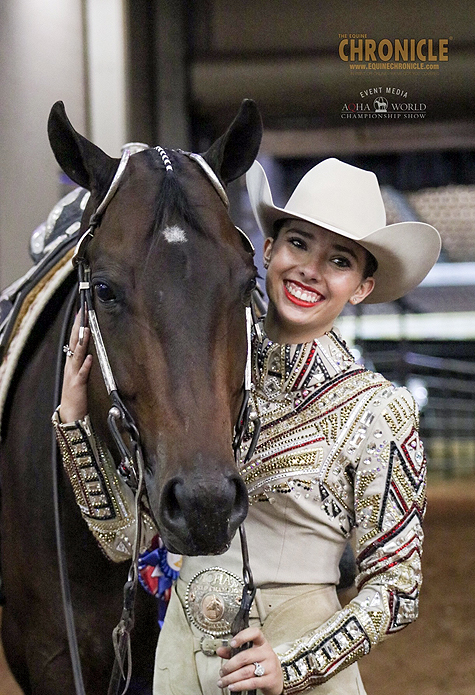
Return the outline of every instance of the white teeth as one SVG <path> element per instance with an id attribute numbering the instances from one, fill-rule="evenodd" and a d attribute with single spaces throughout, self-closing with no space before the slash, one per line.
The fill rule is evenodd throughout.
<path id="1" fill-rule="evenodd" d="M 315 303 L 319 301 L 320 296 L 314 293 L 309 292 L 301 289 L 297 286 L 289 282 L 285 283 L 287 289 L 290 294 L 303 301 L 310 303 Z"/>

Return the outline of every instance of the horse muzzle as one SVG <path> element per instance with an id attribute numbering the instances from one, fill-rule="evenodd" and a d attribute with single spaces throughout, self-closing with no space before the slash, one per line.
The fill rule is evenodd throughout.
<path id="1" fill-rule="evenodd" d="M 190 475 L 173 477 L 163 485 L 160 497 L 157 521 L 162 539 L 169 550 L 186 555 L 218 555 L 226 551 L 236 531 L 247 515 L 248 509 L 248 497 L 246 487 L 237 472 L 224 473 L 215 469 L 207 474 L 197 472 Z"/>

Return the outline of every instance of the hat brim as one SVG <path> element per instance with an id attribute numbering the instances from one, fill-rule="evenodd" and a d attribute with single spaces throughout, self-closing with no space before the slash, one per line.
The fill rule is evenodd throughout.
<path id="1" fill-rule="evenodd" d="M 265 172 L 257 161 L 246 174 L 246 180 L 251 206 L 259 228 L 265 237 L 273 237 L 275 233 L 275 222 L 284 219 L 297 219 L 322 227 L 358 243 L 375 257 L 378 263 L 378 270 L 374 273 L 375 287 L 364 303 L 380 303 L 393 301 L 403 296 L 416 287 L 426 276 L 437 260 L 441 250 L 441 240 L 438 231 L 432 226 L 424 222 L 411 221 L 392 224 L 370 232 L 363 237 L 359 237 L 319 219 L 300 214 L 292 210 L 275 206 Z"/>

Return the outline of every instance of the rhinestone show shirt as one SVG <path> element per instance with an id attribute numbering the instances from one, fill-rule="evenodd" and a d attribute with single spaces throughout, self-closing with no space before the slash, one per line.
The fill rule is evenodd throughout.
<path id="1" fill-rule="evenodd" d="M 335 330 L 312 342 L 300 345 L 280 345 L 268 340 L 262 329 L 253 342 L 253 406 L 261 419 L 262 427 L 259 441 L 251 461 L 240 470 L 250 495 L 250 511 L 245 523 L 252 569 L 257 587 L 294 584 L 338 584 L 338 564 L 348 538 L 354 533 L 356 547 L 359 594 L 332 618 L 297 641 L 276 647 L 284 671 L 285 693 L 299 692 L 312 685 L 321 683 L 368 652 L 370 648 L 391 633 L 400 630 L 417 617 L 421 572 L 422 521 L 426 498 L 426 462 L 418 431 L 418 413 L 409 390 L 395 387 L 383 377 L 355 363 L 343 340 Z M 212 562 L 240 575 L 242 563 L 238 539 L 234 539 L 228 552 L 218 558 L 185 558 L 181 575 L 185 581 Z"/>

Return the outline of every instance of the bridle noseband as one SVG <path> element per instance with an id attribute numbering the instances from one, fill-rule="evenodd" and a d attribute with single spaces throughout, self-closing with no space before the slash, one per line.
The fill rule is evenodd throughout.
<path id="1" fill-rule="evenodd" d="M 117 191 L 132 151 L 125 145 L 117 170 L 106 194 L 91 216 L 88 227 L 77 244 L 72 262 L 78 267 L 81 314 L 81 323 L 79 338 L 81 345 L 84 338 L 85 328 L 89 324 L 103 378 L 111 403 L 107 419 L 108 426 L 122 458 L 118 470 L 135 493 L 135 509 L 137 528 L 131 564 L 127 581 L 124 587 L 124 600 L 121 618 L 113 633 L 113 639 L 116 658 L 109 686 L 108 695 L 117 695 L 122 677 L 125 681 L 125 694 L 131 679 L 131 648 L 130 633 L 134 624 L 134 604 L 138 580 L 138 563 L 142 531 L 140 520 L 141 499 L 144 493 L 144 462 L 138 428 L 120 396 L 111 368 L 94 307 L 91 285 L 91 271 L 87 258 L 87 247 L 92 240 L 107 207 Z M 256 446 L 260 431 L 260 422 L 256 413 L 251 411 L 250 398 L 252 384 L 251 377 L 251 331 L 255 318 L 250 305 L 246 310 L 246 331 L 247 351 L 242 404 L 236 424 L 232 446 L 236 463 L 239 459 L 242 442 L 251 421 L 254 426 L 250 444 L 244 459 L 244 465 L 249 461 Z M 242 523 L 239 528 L 242 552 L 244 585 L 241 604 L 232 626 L 233 635 L 248 626 L 250 608 L 256 592 L 251 570 L 244 527 Z M 213 170 L 201 155 L 177 150 L 198 164 L 216 190 L 225 206 L 229 207 L 229 201 L 224 187 Z M 167 174 L 173 171 L 173 166 L 165 150 L 160 147 L 155 147 L 161 158 Z M 252 243 L 241 229 L 237 228 L 248 251 L 255 252 Z M 122 435 L 125 431 L 130 445 L 127 446 Z M 127 670 L 124 674 L 124 664 L 127 656 Z M 71 657 L 73 661 L 75 656 L 70 644 Z M 251 645 L 243 645 L 243 649 Z"/>

